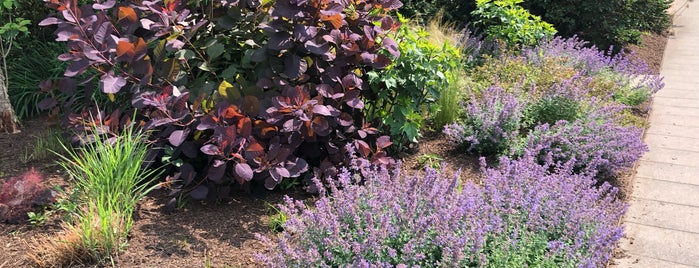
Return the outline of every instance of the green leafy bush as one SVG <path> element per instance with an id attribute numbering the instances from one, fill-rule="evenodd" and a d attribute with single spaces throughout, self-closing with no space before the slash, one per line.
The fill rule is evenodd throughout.
<path id="1" fill-rule="evenodd" d="M 518 45 L 532 46 L 537 44 L 543 39 L 550 39 L 557 32 L 552 25 L 544 21 L 538 16 L 533 15 L 519 4 L 525 0 L 476 0 L 477 6 L 472 13 L 475 19 L 476 26 L 484 28 L 487 35 L 490 38 L 504 41 L 508 47 L 514 47 Z"/>
<path id="2" fill-rule="evenodd" d="M 539 15 L 542 19 L 555 25 L 560 35 L 567 37 L 578 36 L 605 50 L 612 46 L 617 50 L 629 43 L 639 43 L 642 31 L 662 32 L 670 26 L 669 16 L 666 12 L 672 1 L 668 0 L 594 0 L 590 1 L 570 0 L 530 0 L 522 4 L 534 14 Z"/>
<path id="3" fill-rule="evenodd" d="M 525 110 L 525 118 L 529 121 L 528 125 L 536 125 L 546 123 L 551 125 L 561 120 L 572 122 L 581 116 L 581 105 L 578 101 L 562 96 L 545 96 L 531 103 Z"/>
<path id="4" fill-rule="evenodd" d="M 422 27 L 411 25 L 399 15 L 402 26 L 396 34 L 400 56 L 394 60 L 393 64 L 383 70 L 371 71 L 367 73 L 372 92 L 376 97 L 376 102 L 366 104 L 370 107 L 366 112 L 369 119 L 377 119 L 381 121 L 379 125 L 387 128 L 395 144 L 401 146 L 409 142 L 416 144 L 425 121 L 427 105 L 434 104 L 440 97 L 443 91 L 448 90 L 451 82 L 455 82 L 453 71 L 458 73 L 462 59 L 460 51 L 448 38 L 430 39 L 430 35 L 439 35 L 439 32 L 432 34 Z M 438 31 L 442 29 L 432 27 Z M 452 106 L 444 109 L 456 108 Z"/>
<path id="5" fill-rule="evenodd" d="M 445 22 L 455 23 L 458 27 L 466 26 L 471 20 L 471 13 L 476 7 L 475 1 L 434 0 L 402 0 L 403 6 L 398 11 L 402 14 L 411 19 L 415 19 L 422 24 L 426 24 L 434 18 L 436 14 L 442 13 L 441 19 Z"/>

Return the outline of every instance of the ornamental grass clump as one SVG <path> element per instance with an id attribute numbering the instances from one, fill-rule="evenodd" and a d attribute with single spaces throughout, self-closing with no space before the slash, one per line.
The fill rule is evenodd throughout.
<path id="1" fill-rule="evenodd" d="M 267 267 L 411 267 L 521 267 L 532 266 L 557 267 L 602 266 L 609 258 L 613 247 L 622 235 L 622 228 L 616 225 L 626 207 L 615 198 L 616 189 L 606 184 L 595 188 L 596 181 L 587 174 L 574 174 L 572 165 L 538 165 L 533 157 L 527 156 L 519 160 L 501 159 L 498 168 L 484 168 L 483 186 L 470 182 L 462 183 L 457 176 L 449 177 L 436 170 L 428 169 L 423 173 L 406 174 L 401 172 L 399 167 L 394 170 L 375 170 L 360 183 L 357 176 L 345 171 L 339 175 L 338 184 L 331 187 L 329 195 L 324 195 L 310 207 L 299 201 L 288 198 L 280 208 L 287 217 L 283 232 L 272 241 L 269 237 L 258 236 L 264 242 L 277 244 L 272 250 L 257 257 Z"/>
<path id="2" fill-rule="evenodd" d="M 125 246 L 127 241 L 127 236 L 133 224 L 132 214 L 138 201 L 154 188 L 148 183 L 158 175 L 158 170 L 146 169 L 144 163 L 148 149 L 145 133 L 138 132 L 134 127 L 129 127 L 119 136 L 110 138 L 96 136 L 94 142 L 76 150 L 66 150 L 67 156 L 59 155 L 62 159 L 60 164 L 72 178 L 71 183 L 75 186 L 77 207 L 71 214 L 72 218 L 67 227 L 68 231 L 79 235 L 79 244 L 74 246 L 87 254 L 83 256 L 87 261 L 102 261 Z"/>

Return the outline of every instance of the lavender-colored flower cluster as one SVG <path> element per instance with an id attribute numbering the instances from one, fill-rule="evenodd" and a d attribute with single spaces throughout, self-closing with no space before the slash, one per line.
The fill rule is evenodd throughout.
<path id="1" fill-rule="evenodd" d="M 624 212 L 625 206 L 615 199 L 615 189 L 606 184 L 596 188 L 594 179 L 585 174 L 573 174 L 571 164 L 554 167 L 538 165 L 532 157 L 527 156 L 517 160 L 502 158 L 498 168 L 484 168 L 483 186 L 470 183 L 460 184 L 458 177 L 445 177 L 443 172 L 428 169 L 423 173 L 409 174 L 401 173 L 400 169 L 375 171 L 359 186 L 353 174 L 346 171 L 339 175 L 339 186 L 331 188 L 332 196 L 322 196 L 310 209 L 301 202 L 287 198 L 281 209 L 288 219 L 284 226 L 284 230 L 273 243 L 277 245 L 272 251 L 258 257 L 268 267 L 406 267 L 410 266 L 439 267 L 521 267 L 543 265 L 558 267 L 570 266 L 589 267 L 602 266 L 609 258 L 613 247 L 622 235 L 622 228 L 615 225 Z M 271 242 L 268 238 L 258 236 L 263 240 Z"/>
<path id="2" fill-rule="evenodd" d="M 622 218 L 627 206 L 616 198 L 617 189 L 604 182 L 600 187 L 595 187 L 596 181 L 590 174 L 580 174 L 575 172 L 572 163 L 551 165 L 551 161 L 539 166 L 529 152 L 521 158 L 517 160 L 501 158 L 498 168 L 484 170 L 484 178 L 486 203 L 492 206 L 495 214 L 501 218 L 509 230 L 522 233 L 544 234 L 549 238 L 546 255 L 557 258 L 562 257 L 562 262 L 552 267 L 602 267 L 610 257 L 612 249 L 623 235 L 623 228 L 615 224 Z M 507 231 L 499 237 L 512 237 L 515 244 L 517 235 Z M 533 263 L 521 263 L 509 267 L 531 267 Z"/>
<path id="3" fill-rule="evenodd" d="M 543 161 L 552 161 L 561 163 L 572 161 L 576 171 L 595 175 L 600 178 L 607 178 L 615 176 L 621 172 L 630 170 L 634 164 L 647 150 L 647 146 L 643 143 L 641 130 L 632 126 L 622 126 L 610 121 L 590 121 L 586 122 L 579 120 L 572 122 L 560 121 L 553 125 L 545 124 L 537 126 L 528 136 L 528 143 L 527 148 L 538 153 L 539 158 Z"/>
<path id="4" fill-rule="evenodd" d="M 454 123 L 446 126 L 443 132 L 452 143 L 466 146 L 467 150 L 487 155 L 491 155 L 504 153 L 512 147 L 512 142 L 517 140 L 519 135 L 519 130 L 523 114 L 524 103 L 518 99 L 518 93 L 508 92 L 497 84 L 483 91 L 480 96 L 472 95 L 470 100 L 466 105 L 465 117 L 462 123 Z"/>
<path id="5" fill-rule="evenodd" d="M 525 49 L 522 53 L 526 57 L 534 64 L 542 62 L 547 59 L 556 58 L 561 60 L 590 76 L 610 71 L 616 74 L 615 79 L 620 87 L 630 87 L 636 90 L 647 90 L 652 94 L 661 89 L 664 85 L 662 77 L 652 71 L 646 62 L 635 58 L 633 54 L 629 55 L 621 54 L 611 55 L 611 52 L 605 52 L 600 50 L 594 46 L 589 46 L 588 42 L 579 39 L 575 37 L 571 38 L 556 37 L 549 41 L 543 42 L 537 47 Z"/>
<path id="6" fill-rule="evenodd" d="M 575 171 L 595 174 L 600 178 L 616 175 L 632 166 L 647 149 L 642 140 L 642 131 L 636 126 L 625 126 L 631 114 L 623 111 L 647 100 L 651 95 L 663 86 L 662 79 L 650 71 L 646 64 L 623 55 L 610 56 L 594 47 L 585 47 L 586 43 L 575 38 L 567 39 L 555 38 L 536 47 L 524 50 L 521 55 L 508 57 L 523 57 L 528 60 L 519 62 L 535 69 L 548 67 L 553 60 L 572 67 L 576 73 L 568 77 L 554 79 L 552 84 L 541 87 L 534 85 L 526 90 L 504 89 L 497 85 L 481 91 L 479 97 L 472 97 L 468 102 L 462 119 L 446 127 L 443 132 L 449 140 L 483 156 L 521 156 L 525 150 L 535 152 L 539 158 L 561 163 L 572 161 Z M 533 77 L 547 72 L 532 72 Z M 528 79 L 532 81 L 549 81 L 546 79 Z"/>

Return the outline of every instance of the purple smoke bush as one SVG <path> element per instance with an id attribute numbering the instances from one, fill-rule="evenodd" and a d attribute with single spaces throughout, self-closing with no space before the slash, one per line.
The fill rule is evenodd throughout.
<path id="1" fill-rule="evenodd" d="M 612 249 L 623 233 L 622 228 L 615 225 L 625 211 L 625 205 L 615 199 L 616 189 L 606 184 L 596 188 L 594 178 L 584 174 L 574 174 L 572 164 L 556 166 L 540 165 L 529 155 L 517 160 L 502 158 L 498 168 L 484 168 L 483 187 L 470 182 L 460 183 L 458 176 L 448 177 L 436 170 L 428 169 L 423 173 L 406 174 L 401 172 L 400 166 L 393 170 L 375 170 L 359 184 L 359 177 L 345 170 L 339 174 L 338 184 L 331 187 L 329 195 L 324 195 L 310 208 L 300 201 L 287 198 L 280 210 L 287 216 L 283 231 L 275 240 L 259 235 L 259 239 L 276 245 L 271 251 L 257 257 L 268 267 L 405 267 L 409 266 L 472 267 L 505 265 L 509 267 L 520 267 L 542 265 L 591 267 L 600 266 L 608 260 Z"/>

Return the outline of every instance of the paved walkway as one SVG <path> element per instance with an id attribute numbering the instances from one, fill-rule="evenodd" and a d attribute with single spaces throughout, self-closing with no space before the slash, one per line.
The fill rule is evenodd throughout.
<path id="1" fill-rule="evenodd" d="M 673 31 L 667 45 L 661 70 L 666 85 L 655 97 L 650 118 L 650 127 L 646 133 L 645 140 L 650 149 L 640 161 L 635 178 L 631 204 L 625 219 L 627 238 L 622 240 L 621 247 L 626 250 L 627 257 L 615 260 L 615 267 L 699 267 L 699 2 L 690 3 L 685 0 L 676 0 L 671 11 L 675 13 Z"/>

